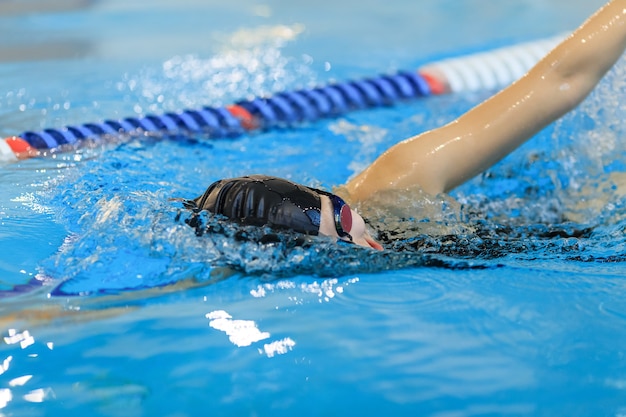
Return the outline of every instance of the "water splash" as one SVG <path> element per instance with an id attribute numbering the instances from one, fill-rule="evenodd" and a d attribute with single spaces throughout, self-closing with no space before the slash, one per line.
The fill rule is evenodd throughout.
<path id="1" fill-rule="evenodd" d="M 283 55 L 282 49 L 303 31 L 303 27 L 299 25 L 286 26 L 280 25 L 238 31 L 224 38 L 222 50 L 208 58 L 195 55 L 176 56 L 162 63 L 161 67 L 148 67 L 136 74 L 126 74 L 117 86 L 118 90 L 126 96 L 126 100 L 134 102 L 136 113 L 157 112 L 187 108 L 194 108 L 202 105 L 219 106 L 227 105 L 248 98 L 270 95 L 275 92 L 313 85 L 316 81 L 315 73 L 310 68 L 310 60 L 306 57 L 299 59 Z"/>
<path id="2" fill-rule="evenodd" d="M 551 188 L 535 195 L 523 187 L 503 200 L 489 199 L 485 192 L 453 198 L 428 196 L 419 190 L 382 196 L 373 205 L 360 208 L 388 250 L 377 252 L 325 238 L 273 231 L 268 228 L 244 227 L 205 212 L 196 214 L 181 208 L 180 204 L 168 200 L 172 197 L 190 197 L 232 168 L 224 165 L 201 175 L 189 175 L 189 166 L 195 173 L 205 162 L 205 156 L 196 147 L 162 141 L 151 144 L 132 141 L 69 173 L 44 197 L 55 209 L 56 217 L 67 226 L 69 234 L 58 254 L 43 265 L 45 275 L 64 281 L 53 293 L 61 295 L 103 293 L 155 287 L 186 281 L 210 283 L 233 273 L 259 277 L 265 281 L 302 275 L 334 277 L 420 266 L 454 268 L 489 268 L 522 260 L 549 261 L 556 259 L 572 262 L 621 262 L 626 259 L 623 216 L 626 205 L 625 198 L 616 198 L 605 215 L 586 222 L 570 221 L 561 202 L 545 203 L 554 199 Z M 210 153 L 220 153 L 226 150 L 212 147 Z"/>

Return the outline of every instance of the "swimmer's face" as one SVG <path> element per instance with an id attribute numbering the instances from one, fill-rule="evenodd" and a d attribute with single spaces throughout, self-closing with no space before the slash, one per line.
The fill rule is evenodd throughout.
<path id="1" fill-rule="evenodd" d="M 349 209 L 349 213 L 343 212 L 341 215 L 343 229 L 350 228 L 344 231 L 350 235 L 346 236 L 340 236 L 335 225 L 335 212 L 333 204 L 328 196 L 321 195 L 321 217 L 319 234 L 328 236 L 355 243 L 357 245 L 378 250 L 383 250 L 383 247 L 371 237 L 366 228 L 364 220 L 357 212 L 351 209 L 346 204 L 342 210 Z"/>

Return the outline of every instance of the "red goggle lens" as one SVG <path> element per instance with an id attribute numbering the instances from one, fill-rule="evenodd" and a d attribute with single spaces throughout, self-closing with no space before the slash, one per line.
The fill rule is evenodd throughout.
<path id="1" fill-rule="evenodd" d="M 346 204 L 341 208 L 340 215 L 340 223 L 342 228 L 346 233 L 350 233 L 352 226 L 352 213 L 349 206 Z"/>

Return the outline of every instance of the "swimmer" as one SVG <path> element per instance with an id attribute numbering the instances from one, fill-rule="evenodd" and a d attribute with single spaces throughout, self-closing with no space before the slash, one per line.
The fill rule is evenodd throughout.
<path id="1" fill-rule="evenodd" d="M 626 47 L 626 0 L 612 0 L 601 8 L 519 80 L 447 125 L 412 137 L 393 146 L 376 159 L 373 163 L 344 186 L 343 198 L 324 191 L 303 186 L 286 180 L 259 175 L 222 180 L 212 184 L 202 196 L 184 203 L 187 208 L 209 211 L 246 224 L 284 229 L 312 235 L 325 235 L 366 247 L 381 250 L 382 246 L 372 238 L 365 225 L 364 219 L 345 202 L 365 203 L 378 193 L 391 190 L 404 190 L 418 185 L 426 192 L 434 195 L 447 192 L 492 166 L 548 125 L 574 108 L 585 98 L 620 57 Z M 426 68 L 428 76 L 441 78 L 436 72 L 429 73 Z"/>
<path id="2" fill-rule="evenodd" d="M 221 180 L 214 183 L 199 198 L 183 202 L 187 208 L 197 210 L 206 210 L 246 224 L 260 226 L 268 225 L 277 229 L 288 229 L 305 234 L 330 236 L 362 246 L 382 250 L 382 246 L 372 238 L 366 228 L 364 219 L 345 202 L 341 197 L 325 191 L 296 184 L 288 180 L 262 175 L 253 175 L 245 177 Z"/>

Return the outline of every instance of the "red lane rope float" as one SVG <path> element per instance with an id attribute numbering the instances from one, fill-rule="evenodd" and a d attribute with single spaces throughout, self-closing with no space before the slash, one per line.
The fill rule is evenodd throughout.
<path id="1" fill-rule="evenodd" d="M 177 134 L 182 132 L 203 134 L 211 138 L 233 137 L 252 131 L 313 121 L 329 117 L 333 117 L 355 110 L 394 105 L 399 102 L 434 95 L 503 87 L 520 77 L 561 40 L 562 36 L 549 39 L 526 43 L 462 57 L 439 61 L 425 66 L 416 71 L 406 71 L 359 80 L 342 82 L 313 88 L 282 92 L 269 97 L 261 97 L 238 102 L 221 108 L 205 107 L 160 115 L 149 115 L 63 127 L 59 129 L 51 128 L 40 131 L 26 131 L 19 135 L 0 140 L 0 161 L 9 162 L 37 156 L 48 152 L 75 146 L 87 141 L 98 141 L 107 136 L 143 133 Z"/>
<path id="2" fill-rule="evenodd" d="M 235 118 L 239 120 L 241 125 L 244 130 L 249 131 L 255 130 L 259 128 L 260 124 L 259 120 L 255 117 L 243 107 L 238 105 L 232 105 L 225 107 Z"/>

